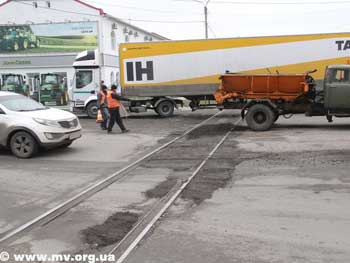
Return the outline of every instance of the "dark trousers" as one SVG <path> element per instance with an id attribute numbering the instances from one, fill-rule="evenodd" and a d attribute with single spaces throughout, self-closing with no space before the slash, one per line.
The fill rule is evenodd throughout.
<path id="1" fill-rule="evenodd" d="M 105 129 L 107 129 L 107 125 L 109 117 L 109 112 L 107 107 L 101 107 L 101 112 L 103 120 L 102 124 L 101 122 L 101 127 Z"/>
<path id="2" fill-rule="evenodd" d="M 108 126 L 108 130 L 111 131 L 116 121 L 122 131 L 126 129 L 121 118 L 119 110 L 119 107 L 116 108 L 111 108 L 107 109 L 109 110 L 110 117 Z"/>

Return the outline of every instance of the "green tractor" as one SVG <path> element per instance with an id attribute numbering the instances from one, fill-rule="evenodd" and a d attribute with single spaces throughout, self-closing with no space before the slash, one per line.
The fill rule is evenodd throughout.
<path id="1" fill-rule="evenodd" d="M 66 105 L 67 103 L 67 91 L 65 82 L 63 76 L 62 76 L 58 74 L 48 73 L 50 74 L 42 74 L 41 76 L 40 91 L 40 102 L 44 104 L 55 102 L 57 106 Z"/>
<path id="2" fill-rule="evenodd" d="M 7 27 L 2 27 L 0 33 L 0 46 L 1 50 L 5 50 L 14 51 L 24 50 L 28 49 L 32 47 L 40 47 L 40 40 L 32 31 L 30 27 L 31 26 L 5 26 Z"/>
<path id="3" fill-rule="evenodd" d="M 3 74 L 1 78 L 1 91 L 8 91 L 13 92 L 24 95 L 28 96 L 29 94 L 29 88 L 26 84 L 22 75 L 16 74 Z"/>

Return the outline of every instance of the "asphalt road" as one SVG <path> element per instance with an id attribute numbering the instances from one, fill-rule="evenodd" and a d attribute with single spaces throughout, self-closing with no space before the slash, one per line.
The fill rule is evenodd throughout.
<path id="1" fill-rule="evenodd" d="M 113 134 L 109 134 L 99 129 L 95 121 L 86 118 L 80 119 L 83 127 L 83 137 L 75 142 L 72 146 L 66 149 L 59 149 L 41 152 L 37 157 L 27 160 L 20 160 L 12 156 L 8 151 L 0 149 L 0 203 L 0 235 L 24 223 L 55 206 L 59 203 L 68 199 L 95 182 L 111 174 L 122 167 L 155 148 L 159 143 L 178 134 L 211 115 L 212 111 L 204 111 L 192 114 L 188 111 L 183 111 L 172 118 L 164 119 L 158 117 L 152 112 L 140 115 L 132 115 L 124 120 L 125 124 L 132 132 L 122 135 L 116 126 Z"/>
<path id="2" fill-rule="evenodd" d="M 271 131 L 258 133 L 247 130 L 245 126 L 231 136 L 217 155 L 232 159 L 232 181 L 225 187 L 216 191 L 213 197 L 196 206 L 185 198 L 179 199 L 167 215 L 158 224 L 154 230 L 131 255 L 126 262 L 131 263 L 165 263 L 169 262 L 188 263 L 217 263 L 238 262 L 261 263 L 282 262 L 291 263 L 350 262 L 350 212 L 349 208 L 350 198 L 350 142 L 349 137 L 350 121 L 346 119 L 338 119 L 332 124 L 328 124 L 324 118 L 309 118 L 298 116 L 288 120 L 281 119 Z"/>
<path id="3" fill-rule="evenodd" d="M 350 262 L 350 177 L 349 173 L 350 145 L 349 137 L 350 119 L 335 119 L 335 123 L 329 125 L 324 118 L 296 116 L 289 120 L 280 119 L 271 131 L 257 133 L 249 131 L 244 123 L 235 130 L 166 215 L 140 245 L 127 259 L 127 263 L 152 262 L 192 262 L 197 263 L 257 262 Z M 194 112 L 181 112 L 171 119 L 161 119 L 152 114 L 134 116 L 126 120 L 126 125 L 133 131 L 129 134 L 119 134 L 107 135 L 98 129 L 93 121 L 83 118 L 84 137 L 69 149 L 46 152 L 32 160 L 17 160 L 6 152 L 0 152 L 0 217 L 0 232 L 4 232 L 55 205 L 85 187 L 128 163 L 213 114 L 213 110 Z M 102 247 L 96 250 L 82 243 L 83 230 L 95 225 L 102 229 L 115 212 L 139 212 L 148 208 L 154 199 L 145 198 L 145 192 L 155 189 L 174 172 L 178 176 L 184 173 L 182 165 L 188 161 L 188 156 L 183 155 L 180 147 L 171 167 L 160 167 L 153 170 L 155 164 L 151 162 L 140 170 L 136 170 L 131 177 L 104 190 L 51 223 L 24 236 L 9 245 L 10 252 L 47 253 L 78 252 L 87 247 L 94 253 L 105 253 L 110 247 Z M 212 137 L 222 134 L 238 117 L 237 112 L 227 111 L 214 122 L 188 137 L 182 144 L 183 150 L 193 146 L 193 158 L 210 148 Z M 166 158 L 170 153 L 164 152 L 161 158 Z M 107 231 L 115 231 L 113 224 Z"/>

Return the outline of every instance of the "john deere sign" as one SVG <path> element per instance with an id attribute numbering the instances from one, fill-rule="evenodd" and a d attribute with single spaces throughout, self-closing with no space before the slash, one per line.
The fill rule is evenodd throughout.
<path id="1" fill-rule="evenodd" d="M 77 52 L 89 49 L 94 49 L 98 46 L 97 39 L 97 22 L 75 22 L 71 23 L 55 23 L 47 24 L 25 25 L 6 25 L 0 26 L 0 53 L 26 53 L 50 53 L 73 52 Z"/>
<path id="2" fill-rule="evenodd" d="M 12 61 L 5 61 L 4 60 L 3 65 L 7 66 L 12 65 L 31 65 L 31 61 L 29 60 L 14 60 Z"/>

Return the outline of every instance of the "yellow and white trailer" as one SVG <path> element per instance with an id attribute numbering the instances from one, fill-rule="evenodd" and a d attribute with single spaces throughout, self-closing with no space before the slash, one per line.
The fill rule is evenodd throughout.
<path id="1" fill-rule="evenodd" d="M 139 43 L 126 43 L 120 45 L 120 70 L 122 94 L 129 97 L 147 97 L 152 99 L 148 101 L 149 108 L 153 108 L 158 112 L 163 113 L 159 103 L 167 104 L 163 110 L 169 110 L 170 101 L 175 107 L 177 101 L 172 100 L 172 97 L 184 97 L 190 100 L 193 108 L 199 107 L 199 102 L 204 99 L 211 99 L 220 84 L 219 76 L 225 72 L 254 74 L 265 73 L 303 73 L 310 70 L 317 69 L 317 73 L 313 75 L 316 81 L 323 79 L 326 66 L 330 64 L 348 64 L 350 59 L 350 33 L 330 33 L 325 34 L 275 36 L 220 39 L 172 41 Z"/>

